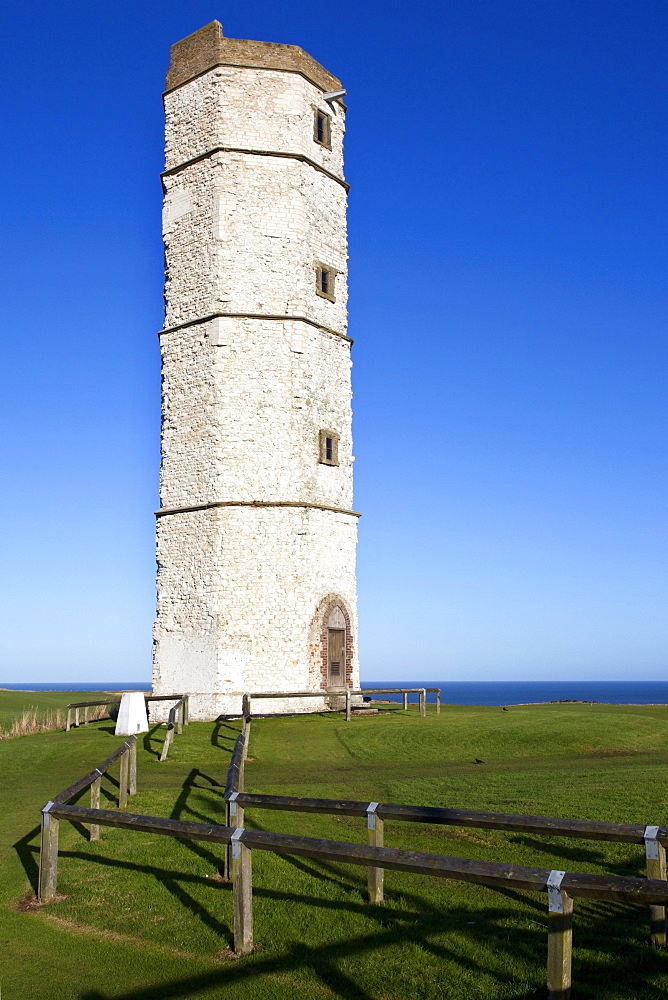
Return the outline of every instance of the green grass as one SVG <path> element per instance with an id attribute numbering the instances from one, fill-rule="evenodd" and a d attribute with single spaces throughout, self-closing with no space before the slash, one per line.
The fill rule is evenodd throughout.
<path id="1" fill-rule="evenodd" d="M 108 696 L 98 692 L 60 691 L 10 691 L 0 688 L 0 730 L 8 727 L 14 719 L 20 717 L 23 711 L 36 708 L 41 712 L 64 710 L 69 702 L 92 700 L 98 697 L 103 698 Z"/>
<path id="2" fill-rule="evenodd" d="M 62 823 L 58 902 L 22 911 L 16 904 L 28 896 L 37 871 L 39 810 L 44 801 L 106 757 L 118 741 L 105 721 L 68 734 L 49 733 L 0 742 L 0 786 L 5 790 L 0 861 L 0 976 L 3 999 L 154 1000 L 161 998 L 364 998 L 368 1000 L 425 1000 L 429 998 L 531 1000 L 545 995 L 546 897 L 388 872 L 385 906 L 365 902 L 365 869 L 256 852 L 253 857 L 255 953 L 243 959 L 231 958 L 231 889 L 215 878 L 222 859 L 222 847 L 103 828 L 100 842 L 90 843 L 78 828 Z M 392 709 L 347 723 L 336 715 L 254 721 L 245 787 L 255 791 L 375 800 L 657 824 L 668 823 L 668 796 L 663 779 L 668 749 L 668 707 L 555 705 L 500 708 L 445 707 L 439 717 Z M 639 906 L 575 901 L 574 1000 L 657 999 L 668 991 L 668 955 L 649 947 L 647 911 Z M 222 786 L 238 725 L 192 723 L 175 741 L 165 764 L 156 761 L 164 730 L 150 734 L 139 747 L 137 796 L 131 800 L 131 811 L 192 820 L 223 822 Z M 642 847 L 396 823 L 386 825 L 386 845 L 444 854 L 575 871 L 643 875 Z M 365 843 L 365 824 L 357 818 L 316 816 L 248 810 L 246 826 Z M 107 803 L 114 803 L 115 784 L 104 781 Z"/>

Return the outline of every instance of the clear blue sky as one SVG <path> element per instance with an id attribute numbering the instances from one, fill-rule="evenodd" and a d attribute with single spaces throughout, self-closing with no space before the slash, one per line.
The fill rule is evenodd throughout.
<path id="1" fill-rule="evenodd" d="M 9 1 L 0 16 L 3 41 L 0 276 L 4 343 L 0 377 L 3 557 L 0 603 L 0 682 L 149 679 L 154 594 L 153 511 L 157 505 L 162 254 L 160 232 L 163 85 L 170 44 L 217 17 L 228 35 L 300 44 L 345 82 L 349 108 L 346 159 L 350 196 L 350 331 L 355 340 L 356 507 L 362 511 L 359 552 L 360 638 L 363 679 L 660 679 L 666 662 L 666 424 L 668 4 L 661 0 L 450 0 L 401 4 L 347 0 L 327 5 L 295 0 L 212 3 L 195 0 L 101 4 Z"/>

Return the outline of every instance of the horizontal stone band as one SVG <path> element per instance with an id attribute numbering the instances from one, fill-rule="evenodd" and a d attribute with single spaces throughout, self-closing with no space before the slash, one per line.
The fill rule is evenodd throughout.
<path id="1" fill-rule="evenodd" d="M 275 321 L 283 321 L 302 322 L 347 341 L 352 345 L 353 339 L 342 333 L 302 316 L 264 314 L 258 313 L 241 313 L 217 312 L 203 317 L 187 321 L 159 331 L 158 336 L 208 322 L 218 318 L 255 319 Z"/>
<path id="2" fill-rule="evenodd" d="M 351 188 L 349 184 L 332 172 L 328 170 L 303 153 L 252 149 L 235 147 L 217 146 L 197 156 L 183 162 L 162 172 L 161 178 L 171 176 L 218 153 L 240 153 L 259 156 L 266 156 L 292 159 L 306 163 L 344 187 L 347 192 Z"/>
<path id="3" fill-rule="evenodd" d="M 155 511 L 155 516 L 160 517 L 174 514 L 199 511 L 220 507 L 297 508 L 312 509 L 328 511 L 361 518 L 361 513 L 338 507 L 305 502 L 291 501 L 215 501 L 201 504 L 170 508 L 163 508 Z"/>

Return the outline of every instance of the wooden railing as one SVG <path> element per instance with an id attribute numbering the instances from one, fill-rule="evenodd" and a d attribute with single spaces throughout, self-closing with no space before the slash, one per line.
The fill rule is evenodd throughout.
<path id="1" fill-rule="evenodd" d="M 397 688 L 358 689 L 346 688 L 339 691 L 333 690 L 299 691 L 247 692 L 242 699 L 242 713 L 250 715 L 253 699 L 322 698 L 345 698 L 345 713 L 346 721 L 350 721 L 352 717 L 352 698 L 358 696 L 367 696 L 383 694 L 403 694 L 403 709 L 408 710 L 408 694 L 415 693 L 419 695 L 419 707 L 421 716 L 426 717 L 426 693 L 436 693 L 436 712 L 441 713 L 441 689 L 436 687 L 424 688 L 408 688 Z"/>
<path id="2" fill-rule="evenodd" d="M 57 808 L 68 804 L 70 800 L 89 787 L 91 791 L 91 812 L 96 813 L 100 811 L 101 778 L 117 760 L 120 760 L 118 808 L 124 811 L 127 807 L 128 795 L 135 795 L 137 787 L 136 750 L 136 736 L 132 735 L 122 744 L 100 765 L 54 797 L 42 808 L 41 840 L 38 891 L 40 901 L 47 902 L 53 898 L 56 892 L 59 825 L 57 813 Z M 90 841 L 99 840 L 99 824 L 93 820 L 90 826 Z"/>
<path id="3" fill-rule="evenodd" d="M 384 822 L 388 820 L 497 830 L 538 835 L 554 835 L 583 839 L 644 845 L 647 878 L 666 880 L 666 845 L 668 841 L 668 827 L 568 819 L 372 802 L 307 798 L 250 793 L 242 791 L 243 773 L 240 787 L 224 790 L 227 801 L 235 790 L 234 801 L 238 809 L 256 808 L 293 812 L 366 817 L 370 845 L 384 847 Z M 666 945 L 666 908 L 651 909 L 650 918 L 653 943 Z M 383 902 L 383 871 L 369 869 L 369 897 L 374 902 Z"/>
<path id="4" fill-rule="evenodd" d="M 605 875 L 592 875 L 464 859 L 276 833 L 210 824 L 195 823 L 54 803 L 50 808 L 51 819 L 102 825 L 134 831 L 230 845 L 232 856 L 234 949 L 239 954 L 248 954 L 253 947 L 252 880 L 251 850 L 264 850 L 275 854 L 305 857 L 317 860 L 359 865 L 378 870 L 396 870 L 445 879 L 548 894 L 548 939 L 547 984 L 551 1000 L 566 1000 L 570 996 L 573 904 L 574 898 L 661 905 L 668 903 L 668 885 L 661 880 Z M 55 868 L 51 891 L 55 895 Z"/>
<path id="5" fill-rule="evenodd" d="M 167 731 L 161 754 L 159 759 L 161 762 L 166 759 L 175 733 L 180 735 L 184 725 L 188 724 L 188 695 L 183 695 L 169 711 L 167 725 Z M 156 698 L 147 699 L 147 701 L 152 700 L 172 700 L 164 695 Z"/>
<path id="6" fill-rule="evenodd" d="M 397 870 L 496 887 L 509 887 L 548 895 L 547 980 L 550 1000 L 566 1000 L 570 997 L 573 908 L 574 898 L 632 902 L 650 906 L 653 943 L 666 944 L 666 906 L 668 902 L 668 883 L 666 879 L 666 850 L 668 827 L 634 825 L 369 802 L 263 795 L 244 792 L 244 772 L 250 734 L 250 702 L 244 699 L 243 728 L 235 743 L 225 786 L 226 825 L 186 822 L 123 812 L 128 793 L 136 791 L 135 750 L 137 737 L 131 737 L 100 766 L 50 801 L 43 810 L 39 884 L 39 901 L 50 902 L 57 890 L 58 820 L 90 824 L 91 839 L 98 838 L 100 825 L 227 845 L 225 871 L 233 878 L 234 950 L 243 955 L 253 948 L 251 850 L 366 866 L 371 903 L 382 903 L 384 870 Z M 647 878 L 587 874 L 472 860 L 389 848 L 383 845 L 384 822 L 390 820 L 463 826 L 646 845 Z M 245 809 L 253 807 L 295 812 L 366 816 L 369 846 L 246 829 L 244 823 Z M 121 761 L 119 811 L 99 809 L 99 778 L 118 757 Z M 71 804 L 70 799 L 91 785 L 91 808 Z"/>
<path id="7" fill-rule="evenodd" d="M 184 725 L 189 723 L 189 696 L 185 694 L 161 695 L 144 695 L 147 706 L 150 702 L 167 701 L 177 701 L 169 712 L 167 723 L 167 733 L 159 761 L 164 761 L 167 757 L 175 733 L 180 734 Z M 67 704 L 66 732 L 70 731 L 72 725 L 71 714 L 74 710 L 74 727 L 78 727 L 80 723 L 80 709 L 84 710 L 83 724 L 87 725 L 89 721 L 88 712 L 89 707 L 106 705 L 113 706 L 119 706 L 121 701 L 120 697 L 83 702 Z M 110 712 L 108 717 L 112 717 Z"/>
<path id="8" fill-rule="evenodd" d="M 69 732 L 71 728 L 71 714 L 73 710 L 75 714 L 74 726 L 79 728 L 80 722 L 80 710 L 84 708 L 84 715 L 83 724 L 87 725 L 89 721 L 89 717 L 88 708 L 106 705 L 120 705 L 120 698 L 115 698 L 101 699 L 93 701 L 71 703 L 67 705 L 66 732 Z"/>

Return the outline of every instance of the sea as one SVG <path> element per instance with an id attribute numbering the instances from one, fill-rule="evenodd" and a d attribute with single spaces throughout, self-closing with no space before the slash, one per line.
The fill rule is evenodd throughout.
<path id="1" fill-rule="evenodd" d="M 497 682 L 412 680 L 406 681 L 370 681 L 361 683 L 362 689 L 413 687 L 425 687 L 440 688 L 442 704 L 498 706 L 566 701 L 618 704 L 668 704 L 668 681 L 501 681 Z M 0 683 L 0 689 L 39 691 L 100 691 L 111 692 L 129 690 L 149 691 L 152 687 L 149 681 L 123 683 L 113 682 L 85 683 L 80 682 L 58 683 Z M 400 701 L 402 696 L 388 694 L 380 697 Z M 427 700 L 432 703 L 436 698 L 433 693 L 427 695 Z M 410 700 L 417 700 L 415 694 Z"/>

